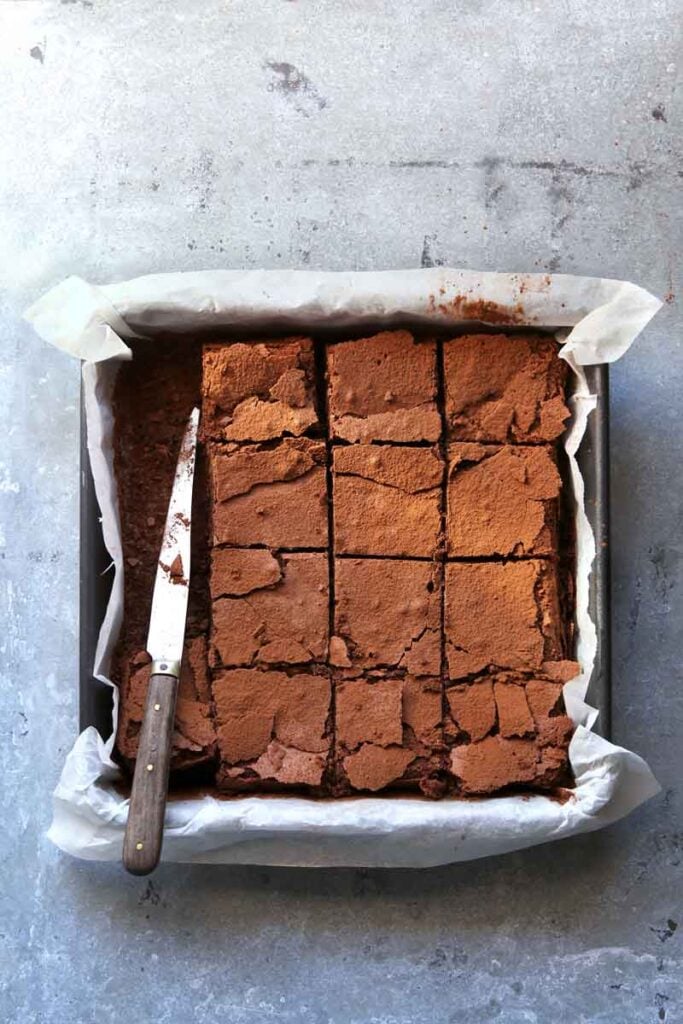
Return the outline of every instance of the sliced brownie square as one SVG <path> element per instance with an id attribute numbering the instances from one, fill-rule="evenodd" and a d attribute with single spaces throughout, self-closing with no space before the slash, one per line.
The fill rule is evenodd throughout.
<path id="1" fill-rule="evenodd" d="M 331 344 L 327 346 L 328 400 L 331 438 L 352 441 L 391 441 L 398 442 L 437 441 L 441 431 L 441 419 L 436 405 L 437 383 L 435 342 L 431 340 L 418 340 L 408 331 L 381 332 L 371 337 Z"/>

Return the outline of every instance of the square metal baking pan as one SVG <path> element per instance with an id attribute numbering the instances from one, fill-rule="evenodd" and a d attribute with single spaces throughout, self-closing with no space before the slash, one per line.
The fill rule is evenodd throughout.
<path id="1" fill-rule="evenodd" d="M 584 368 L 590 389 L 597 397 L 597 407 L 588 420 L 587 429 L 578 454 L 578 460 L 585 484 L 585 509 L 595 535 L 597 553 L 590 579 L 589 610 L 597 631 L 596 661 L 587 699 L 600 713 L 595 729 L 603 737 L 610 739 L 611 725 L 609 501 L 609 404 L 607 363 Z M 80 731 L 93 725 L 106 740 L 111 731 L 112 695 L 109 687 L 95 679 L 92 671 L 97 640 L 112 584 L 111 559 L 104 545 L 99 519 L 99 511 L 88 456 L 83 411 L 81 417 L 80 533 L 80 693 L 79 709 Z"/>

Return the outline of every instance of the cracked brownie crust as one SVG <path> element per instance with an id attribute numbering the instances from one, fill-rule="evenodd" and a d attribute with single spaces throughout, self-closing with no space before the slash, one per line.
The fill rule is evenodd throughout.
<path id="1" fill-rule="evenodd" d="M 350 559 L 336 559 L 335 568 L 335 634 L 343 641 L 352 669 L 399 669 L 418 676 L 439 676 L 441 653 L 440 609 L 441 597 L 440 567 L 428 562 L 386 559 Z"/>
<path id="2" fill-rule="evenodd" d="M 254 445 L 208 445 L 208 457 L 212 489 L 212 543 L 239 546 L 263 545 L 273 548 L 326 548 L 328 540 L 327 491 L 325 463 L 326 453 L 324 443 L 303 439 L 285 439 L 274 447 Z"/>
<path id="3" fill-rule="evenodd" d="M 447 708 L 445 735 L 450 748 L 449 767 L 462 792 L 469 795 L 484 795 L 506 787 L 530 784 L 545 790 L 570 784 L 570 775 L 567 752 L 574 724 L 563 712 L 562 687 L 547 676 L 498 673 L 471 682 L 449 687 L 446 692 Z"/>
<path id="4" fill-rule="evenodd" d="M 204 347 L 202 386 L 202 431 L 205 438 L 226 441 L 261 441 L 290 435 L 298 437 L 319 424 L 314 402 L 315 389 L 313 344 L 310 338 L 286 338 L 279 342 L 260 342 L 208 345 Z"/>
<path id="5" fill-rule="evenodd" d="M 211 661 L 215 666 L 235 666 L 324 663 L 328 647 L 329 600 L 327 559 L 324 554 L 312 553 L 283 554 L 277 557 L 267 550 L 218 548 L 213 551 L 211 578 L 212 606 Z"/>
<path id="6" fill-rule="evenodd" d="M 572 657 L 572 592 L 567 572 L 565 507 L 557 443 L 567 422 L 566 371 L 554 340 L 536 335 L 467 335 L 442 341 L 398 329 L 355 340 L 325 341 L 305 337 L 198 345 L 170 342 L 159 359 L 141 345 L 117 383 L 115 443 L 126 563 L 125 618 L 117 665 L 122 698 L 116 745 L 124 765 L 134 764 L 149 672 L 144 646 L 155 567 L 180 436 L 191 407 L 201 396 L 202 416 L 193 523 L 193 555 L 187 633 L 173 747 L 174 777 L 200 772 L 222 792 L 286 792 L 338 797 L 411 791 L 427 796 L 479 797 L 510 789 L 548 790 L 572 784 L 567 752 L 573 726 L 563 707 L 562 685 L 580 671 Z"/>
<path id="7" fill-rule="evenodd" d="M 501 445 L 468 443 L 453 443 L 448 450 L 447 529 L 448 554 L 453 557 L 486 557 L 551 556 L 557 551 L 560 490 L 562 485 L 553 451 L 546 446 Z"/>
<path id="8" fill-rule="evenodd" d="M 544 663 L 564 659 L 564 638 L 559 612 L 557 571 L 552 562 L 533 559 L 515 562 L 450 563 L 446 567 L 444 632 L 449 673 L 451 680 L 480 672 L 488 666 L 500 668 L 540 669 Z"/>
<path id="9" fill-rule="evenodd" d="M 397 442 L 438 441 L 441 430 L 441 419 L 436 403 L 437 382 L 435 341 L 417 341 L 409 331 L 382 332 L 369 338 L 337 343 L 327 347 L 329 421 L 331 438 L 352 441 L 386 441 Z"/>
<path id="10" fill-rule="evenodd" d="M 359 444 L 335 449 L 333 467 L 334 493 L 333 499 L 335 551 L 340 554 L 410 557 L 435 557 L 441 542 L 441 516 L 443 465 L 438 449 L 411 448 L 399 446 Z"/>
<path id="11" fill-rule="evenodd" d="M 298 787 L 318 789 L 322 784 L 331 744 L 329 713 L 331 697 L 330 682 L 326 675 L 319 675 L 250 669 L 235 669 L 216 672 L 212 682 L 216 713 L 216 731 L 220 762 L 217 777 L 218 788 L 236 791 Z"/>
<path id="12" fill-rule="evenodd" d="M 415 788 L 432 797 L 443 795 L 445 791 L 445 759 L 443 742 L 441 685 L 438 678 L 388 677 L 343 680 L 336 683 L 336 793 L 341 795 L 359 791 L 377 792 L 388 787 Z"/>
<path id="13" fill-rule="evenodd" d="M 545 443 L 557 441 L 564 430 L 569 414 L 565 400 L 567 364 L 557 357 L 557 344 L 551 339 L 535 336 L 497 334 L 493 335 L 469 335 L 446 341 L 444 346 L 445 412 L 450 440 Z"/>

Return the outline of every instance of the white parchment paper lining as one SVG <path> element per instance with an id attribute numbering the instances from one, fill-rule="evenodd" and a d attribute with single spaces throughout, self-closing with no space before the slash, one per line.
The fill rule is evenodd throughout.
<path id="1" fill-rule="evenodd" d="M 615 280 L 557 275 L 480 273 L 439 267 L 425 270 L 335 273 L 308 271 L 213 271 L 149 276 L 98 288 L 72 276 L 37 301 L 25 316 L 45 340 L 84 360 L 83 372 L 88 446 L 106 546 L 114 564 L 115 580 L 96 651 L 94 675 L 108 684 L 109 663 L 121 625 L 124 571 L 113 469 L 111 391 L 115 374 L 114 360 L 131 358 L 126 340 L 172 332 L 186 334 L 207 328 L 352 326 L 417 322 L 455 325 L 473 321 L 500 322 L 501 313 L 520 323 L 555 329 L 564 343 L 561 353 L 577 374 L 572 421 L 566 440 L 576 505 L 577 547 L 577 656 L 583 673 L 565 686 L 566 705 L 577 727 L 568 752 L 577 783 L 573 798 L 562 804 L 541 795 L 498 797 L 479 801 L 361 798 L 333 802 L 269 796 L 222 800 L 207 796 L 168 803 L 162 858 L 167 861 L 316 866 L 427 866 L 477 858 L 597 829 L 621 818 L 660 789 L 643 759 L 591 732 L 597 713 L 584 702 L 596 652 L 596 632 L 588 613 L 588 583 L 596 545 L 583 506 L 583 483 L 575 455 L 594 404 L 582 366 L 619 359 L 662 304 L 636 285 Z M 93 727 L 84 730 L 69 753 L 54 795 L 54 817 L 48 835 L 60 849 L 89 860 L 119 859 L 129 803 L 111 786 L 119 771 L 111 756 L 119 701 L 115 691 L 113 733 L 105 742 Z M 618 679 L 613 681 L 615 700 L 619 699 Z"/>

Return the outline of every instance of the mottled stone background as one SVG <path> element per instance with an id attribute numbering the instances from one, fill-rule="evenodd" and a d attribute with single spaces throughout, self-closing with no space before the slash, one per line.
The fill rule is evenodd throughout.
<path id="1" fill-rule="evenodd" d="M 324 0 L 3 0 L 0 4 L 1 137 L 0 578 L 0 1018 L 19 1024 L 83 1024 L 126 1021 L 321 1024 L 450 1024 L 478 1021 L 637 1024 L 681 1021 L 681 814 L 683 523 L 680 423 L 683 406 L 683 359 L 676 275 L 680 257 L 680 104 L 676 98 L 682 7 L 676 0 L 547 3 L 540 0 Z M 18 317 L 30 301 L 71 272 L 101 283 L 154 271 L 228 267 L 395 268 L 443 263 L 470 268 L 569 272 L 632 279 L 667 299 L 665 307 L 612 375 L 615 738 L 647 757 L 664 788 L 660 796 L 609 831 L 498 859 L 428 871 L 306 871 L 164 866 L 151 881 L 127 878 L 118 867 L 75 862 L 46 843 L 51 791 L 77 726 L 78 369 L 73 361 L 42 344 Z"/>

